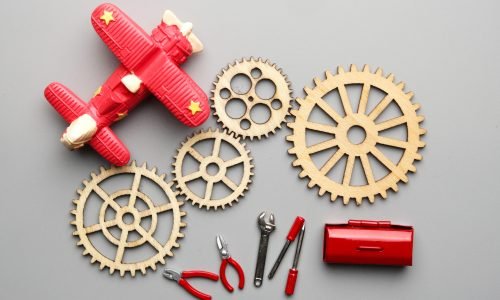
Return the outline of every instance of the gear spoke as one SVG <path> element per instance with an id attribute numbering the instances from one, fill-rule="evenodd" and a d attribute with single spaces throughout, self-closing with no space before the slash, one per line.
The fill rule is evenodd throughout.
<path id="1" fill-rule="evenodd" d="M 171 210 L 173 209 L 173 205 L 171 203 L 167 203 L 157 206 L 156 206 L 152 209 L 150 209 L 139 212 L 139 216 L 142 218 L 151 216 L 153 213 L 157 213 L 156 214 Z"/>
<path id="2" fill-rule="evenodd" d="M 183 180 L 181 181 L 185 183 L 196 179 L 197 179 L 201 177 L 203 173 L 199 170 L 195 172 L 194 172 L 179 178 L 179 180 Z"/>
<path id="3" fill-rule="evenodd" d="M 361 93 L 360 99 L 358 107 L 358 113 L 361 114 L 365 114 L 369 96 L 371 85 L 367 83 L 364 83 L 363 86 Z"/>
<path id="4" fill-rule="evenodd" d="M 344 155 L 345 153 L 340 150 L 338 150 L 323 166 L 320 170 L 320 173 L 324 175 L 326 175 L 338 162 Z"/>
<path id="5" fill-rule="evenodd" d="M 315 144 L 307 148 L 307 152 L 308 154 L 312 154 L 336 147 L 338 144 L 337 140 L 335 139 L 331 139 L 326 141 Z"/>
<path id="6" fill-rule="evenodd" d="M 220 137 L 218 137 L 214 139 L 214 142 L 212 156 L 218 157 L 220 153 L 221 144 L 222 142 L 222 138 Z"/>
<path id="7" fill-rule="evenodd" d="M 364 172 L 368 185 L 371 185 L 375 183 L 375 181 L 373 173 L 370 162 L 369 163 L 368 155 L 366 154 L 362 155 L 361 154 L 360 158 Z"/>
<path id="8" fill-rule="evenodd" d="M 164 247 L 155 239 L 151 236 L 151 234 L 146 231 L 142 226 L 137 226 L 136 228 L 135 226 L 135 230 L 149 242 L 156 250 L 160 253 L 164 251 Z"/>
<path id="9" fill-rule="evenodd" d="M 325 133 L 334 134 L 336 134 L 336 127 L 330 125 L 322 124 L 308 121 L 304 124 L 307 129 Z"/>
<path id="10" fill-rule="evenodd" d="M 368 117 L 373 120 L 375 120 L 387 107 L 393 100 L 393 98 L 391 95 L 387 94 L 377 105 L 369 114 Z"/>
<path id="11" fill-rule="evenodd" d="M 112 199 L 110 197 L 100 186 L 96 185 L 93 188 L 93 190 L 104 202 L 110 206 L 115 210 L 118 211 L 121 207 L 119 204 Z"/>
<path id="12" fill-rule="evenodd" d="M 105 224 L 98 223 L 84 228 L 86 234 L 90 234 L 95 232 L 100 231 L 105 228 L 107 228 L 115 226 L 119 223 L 118 222 L 116 219 L 112 219 L 114 220 L 110 220 L 103 223 Z"/>
<path id="13" fill-rule="evenodd" d="M 375 147 L 371 150 L 371 152 L 377 160 L 378 159 L 384 166 L 385 166 L 394 174 L 400 179 L 404 181 L 405 183 L 407 180 L 407 176 L 379 150 Z"/>
<path id="14" fill-rule="evenodd" d="M 407 123 L 407 119 L 405 116 L 401 116 L 376 124 L 376 127 L 378 131 L 382 131 L 393 128 L 400 125 Z"/>
<path id="15" fill-rule="evenodd" d="M 120 238 L 120 240 L 116 254 L 115 259 L 115 263 L 120 263 L 122 262 L 125 249 L 127 241 L 128 235 L 128 231 L 123 229 Z"/>
<path id="16" fill-rule="evenodd" d="M 204 156 L 200 154 L 197 150 L 192 147 L 188 150 L 188 152 L 193 158 L 199 162 L 201 162 L 204 158 Z"/>
<path id="17" fill-rule="evenodd" d="M 316 103 L 320 109 L 321 109 L 328 115 L 336 122 L 338 123 L 342 118 L 328 103 L 321 98 L 315 98 L 316 102 Z"/>
<path id="18" fill-rule="evenodd" d="M 222 182 L 232 190 L 235 191 L 238 187 L 231 179 L 226 176 L 225 175 L 222 179 Z"/>
<path id="19" fill-rule="evenodd" d="M 347 91 L 346 87 L 344 84 L 340 84 L 342 85 L 339 85 L 338 90 L 343 106 L 345 114 L 348 115 L 352 115 L 353 113 L 349 97 Z"/>
<path id="20" fill-rule="evenodd" d="M 377 143 L 397 148 L 406 149 L 410 146 L 409 145 L 408 142 L 394 139 L 380 136 L 378 136 L 377 139 Z"/>
<path id="21" fill-rule="evenodd" d="M 214 181 L 207 181 L 206 186 L 204 198 L 205 201 L 209 201 L 211 198 L 213 190 Z"/>
<path id="22" fill-rule="evenodd" d="M 225 162 L 224 163 L 225 167 L 228 168 L 245 162 L 245 160 L 243 156 L 239 156 Z"/>
<path id="23" fill-rule="evenodd" d="M 354 167 L 355 157 L 354 155 L 348 155 L 348 157 L 345 169 L 343 180 L 343 185 L 350 185 L 351 180 Z"/>
<path id="24" fill-rule="evenodd" d="M 135 205 L 137 194 L 139 191 L 140 184 L 142 176 L 140 173 L 136 173 L 134 176 L 133 183 L 132 182 L 131 192 L 128 205 L 132 209 Z"/>

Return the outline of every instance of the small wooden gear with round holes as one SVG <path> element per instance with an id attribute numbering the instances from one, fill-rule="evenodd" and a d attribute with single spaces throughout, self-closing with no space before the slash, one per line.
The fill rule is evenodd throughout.
<path id="1" fill-rule="evenodd" d="M 176 201 L 178 193 L 172 190 L 172 184 L 164 181 L 165 175 L 156 175 L 156 168 L 149 170 L 145 164 L 139 167 L 133 161 L 130 165 L 105 169 L 101 166 L 99 175 L 91 172 L 91 180 L 83 182 L 84 188 L 77 191 L 80 197 L 72 202 L 77 206 L 71 212 L 75 219 L 70 223 L 77 228 L 72 234 L 79 238 L 77 245 L 84 247 L 83 255 L 90 255 L 92 263 L 99 262 L 101 270 L 108 266 L 111 275 L 118 269 L 122 277 L 128 271 L 133 277 L 138 270 L 145 274 L 148 267 L 155 271 L 157 263 L 165 264 L 165 256 L 173 256 L 172 249 L 180 247 L 176 240 L 185 236 L 179 231 L 187 225 L 180 220 L 187 214 L 179 209 L 183 202 Z M 134 177 L 130 188 L 122 189 L 109 194 L 100 185 L 109 178 L 131 173 Z M 157 206 L 140 188 L 142 178 L 147 178 L 158 186 L 169 201 Z M 158 216 L 163 213 L 171 213 L 172 225 L 170 234 L 165 244 L 160 243 L 153 236 L 158 226 Z M 127 249 L 140 247 L 149 243 L 155 252 L 153 256 L 141 261 L 125 262 L 124 257 Z M 85 216 L 87 202 L 93 192 L 103 201 L 99 211 L 98 223 L 89 225 L 84 222 L 89 218 Z M 114 257 L 107 257 L 92 243 L 89 234 L 100 233 L 112 244 L 117 248 L 116 252 Z M 151 218 L 150 228 L 144 228 L 140 221 L 144 218 Z M 113 227 L 117 227 L 121 231 L 119 239 L 109 231 Z M 116 200 L 122 197 L 128 197 L 128 204 L 124 206 L 120 205 Z M 109 208 L 114 212 L 114 218 L 106 219 L 106 213 Z M 135 205 L 140 201 L 148 208 L 140 211 Z M 136 232 L 140 238 L 134 240 L 130 240 L 130 232 Z M 126 220 L 126 215 L 132 218 L 131 222 Z"/>
<path id="2" fill-rule="evenodd" d="M 281 124 L 285 121 L 291 107 L 292 91 L 286 75 L 274 64 L 266 60 L 250 58 L 236 61 L 224 68 L 218 76 L 212 91 L 212 106 L 215 110 L 214 114 L 222 126 L 239 137 L 252 139 L 255 138 L 268 137 L 269 133 L 275 133 L 276 129 L 281 128 Z M 243 92 L 231 89 L 231 81 L 238 75 L 244 76 L 250 80 L 251 84 L 248 90 Z M 229 102 L 241 100 L 245 106 L 245 111 L 242 115 L 235 118 L 231 117 L 226 110 Z M 269 81 L 273 83 L 275 88 L 275 93 L 267 99 L 260 97 L 256 88 L 260 83 L 265 81 Z M 252 112 L 260 106 L 266 108 L 270 111 L 270 116 L 268 120 L 262 123 L 257 121 L 252 118 Z"/>
<path id="3" fill-rule="evenodd" d="M 292 166 L 303 168 L 299 175 L 302 179 L 307 176 L 310 180 L 308 184 L 309 189 L 318 185 L 320 197 L 326 192 L 330 192 L 332 201 L 341 196 L 345 205 L 353 198 L 359 206 L 362 202 L 363 198 L 367 198 L 372 204 L 377 193 L 386 199 L 388 189 L 398 190 L 397 185 L 399 181 L 408 182 L 407 171 L 416 172 L 414 161 L 423 159 L 418 150 L 426 145 L 420 138 L 426 131 L 418 125 L 425 119 L 416 113 L 420 106 L 411 102 L 413 92 L 404 93 L 404 83 L 395 84 L 393 75 L 383 76 L 381 69 L 377 69 L 375 73 L 371 73 L 367 65 L 360 71 L 353 64 L 348 72 L 339 66 L 338 72 L 334 75 L 327 71 L 325 80 L 314 78 L 315 88 L 305 88 L 306 95 L 305 99 L 297 99 L 299 107 L 291 112 L 295 119 L 287 125 L 292 129 L 292 134 L 286 138 L 293 144 L 289 152 L 297 157 Z M 343 156 L 347 156 L 346 166 L 343 175 L 342 182 L 336 182 L 327 175 Z M 359 159 L 364 172 L 367 185 L 356 185 L 350 184 L 356 159 Z M 344 112 L 344 117 L 324 100 L 324 96 L 334 90 L 338 91 Z M 402 112 L 401 116 L 377 123 L 377 118 L 394 101 Z M 387 94 L 375 107 L 371 112 L 367 112 L 367 106 L 370 89 L 379 89 Z M 407 140 L 405 141 L 384 136 L 379 133 L 405 124 L 407 133 Z M 308 131 L 318 132 L 332 135 L 331 139 L 310 146 L 306 145 L 306 135 Z M 357 110 L 351 105 L 346 85 L 357 84 L 362 86 L 361 93 Z M 402 156 L 398 163 L 394 163 L 378 148 L 382 145 L 398 148 L 404 151 Z M 388 173 L 384 178 L 375 179 L 371 164 L 368 155 L 372 156 L 388 169 Z M 358 144 L 352 143 L 347 136 L 348 130 L 355 126 L 363 128 L 366 135 L 365 140 Z M 333 148 L 337 148 L 336 152 L 330 156 L 323 165 L 317 166 L 310 156 L 316 153 Z M 310 120 L 311 113 L 315 108 L 319 108 L 334 121 L 329 124 L 321 124 Z"/>
<path id="4" fill-rule="evenodd" d="M 251 181 L 253 165 L 251 156 L 249 151 L 245 148 L 245 144 L 240 143 L 240 138 L 236 138 L 232 135 L 222 131 L 209 129 L 195 134 L 187 139 L 180 148 L 173 164 L 174 172 L 174 179 L 181 194 L 185 196 L 187 200 L 191 201 L 193 205 L 197 204 L 200 208 L 205 206 L 207 210 L 212 208 L 216 210 L 219 206 L 223 209 L 227 206 L 232 206 L 234 201 L 239 202 L 239 197 L 243 196 Z M 188 183 L 197 179 L 202 179 L 206 184 L 204 196 L 199 196 L 188 187 Z M 214 184 L 220 182 L 224 184 L 232 191 L 228 195 L 219 199 L 214 198 L 213 193 Z M 211 153 L 205 157 L 193 147 L 198 143 L 213 139 L 213 147 Z M 187 155 L 192 156 L 199 164 L 197 171 L 187 174 L 183 170 L 183 166 Z M 243 173 L 240 182 L 236 183 L 227 176 L 228 170 L 233 167 L 242 165 Z M 220 156 L 221 147 L 224 143 L 236 150 L 238 155 L 231 159 L 225 160 Z M 210 174 L 207 169 L 209 165 L 213 165 L 217 166 L 217 170 L 216 174 Z"/>

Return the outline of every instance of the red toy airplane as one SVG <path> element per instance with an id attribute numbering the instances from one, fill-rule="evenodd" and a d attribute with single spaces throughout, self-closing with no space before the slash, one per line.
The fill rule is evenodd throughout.
<path id="1" fill-rule="evenodd" d="M 198 86 L 179 66 L 192 54 L 203 50 L 203 45 L 192 32 L 192 23 L 181 23 L 172 12 L 166 10 L 160 25 L 149 35 L 117 7 L 111 4 L 102 4 L 93 11 L 91 18 L 92 24 L 98 34 L 119 60 L 121 64 L 95 93 L 89 104 L 83 101 L 63 85 L 58 83 L 51 83 L 45 90 L 45 98 L 69 124 L 60 141 L 70 149 L 77 149 L 88 143 L 102 156 L 111 163 L 118 166 L 126 165 L 130 159 L 129 151 L 112 131 L 109 126 L 123 117 L 151 93 L 168 108 L 175 117 L 185 124 L 192 127 L 202 124 L 209 117 L 209 108 L 207 96 Z"/>

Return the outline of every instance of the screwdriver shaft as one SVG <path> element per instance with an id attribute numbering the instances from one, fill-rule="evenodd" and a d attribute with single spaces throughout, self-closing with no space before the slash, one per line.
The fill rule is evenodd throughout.
<path id="1" fill-rule="evenodd" d="M 267 278 L 272 279 L 274 276 L 281 262 L 291 243 L 291 241 L 287 239 L 280 253 L 269 274 Z"/>

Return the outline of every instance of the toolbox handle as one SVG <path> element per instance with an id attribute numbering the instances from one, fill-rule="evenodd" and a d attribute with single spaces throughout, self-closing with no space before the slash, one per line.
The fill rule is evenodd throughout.
<path id="1" fill-rule="evenodd" d="M 348 225 L 352 226 L 365 227 L 378 227 L 376 228 L 385 227 L 391 227 L 391 222 L 389 221 L 377 221 L 359 220 L 349 220 L 348 223 Z"/>

